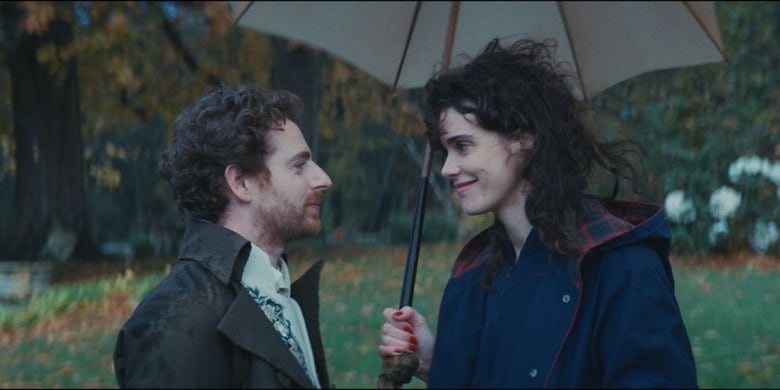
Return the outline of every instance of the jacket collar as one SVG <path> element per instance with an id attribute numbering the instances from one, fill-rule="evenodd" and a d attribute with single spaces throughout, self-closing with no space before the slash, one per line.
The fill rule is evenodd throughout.
<path id="1" fill-rule="evenodd" d="M 250 242 L 236 232 L 219 225 L 204 220 L 192 219 L 186 225 L 180 248 L 180 259 L 190 259 L 198 262 L 214 274 L 221 283 L 228 284 L 233 274 L 239 275 L 239 280 L 251 248 Z"/>
<path id="2" fill-rule="evenodd" d="M 651 237 L 656 242 L 662 255 L 668 256 L 671 244 L 671 236 L 663 208 L 659 205 L 644 202 L 613 200 L 601 202 L 594 199 L 587 199 L 582 202 L 583 208 L 576 238 L 578 250 L 575 256 L 580 263 L 587 254 L 593 251 L 605 251 L 611 248 Z M 486 260 L 487 254 L 484 250 L 490 242 L 491 232 L 496 226 L 491 226 L 482 231 L 471 239 L 463 248 L 457 258 L 451 274 L 456 277 L 466 270 L 478 267 Z"/>
<path id="3" fill-rule="evenodd" d="M 668 255 L 671 236 L 663 209 L 660 205 L 644 202 L 613 200 L 601 202 L 594 200 L 585 200 L 584 205 L 584 211 L 578 231 L 577 238 L 579 249 L 580 259 L 589 252 L 595 250 L 600 251 L 648 238 L 652 238 L 663 243 L 661 247 L 663 254 Z"/>
<path id="4" fill-rule="evenodd" d="M 309 378 L 279 337 L 257 337 L 263 334 L 276 334 L 277 332 L 245 289 L 238 286 L 251 249 L 251 242 L 229 229 L 207 221 L 193 219 L 187 223 L 181 244 L 180 259 L 188 259 L 196 261 L 212 272 L 219 281 L 227 285 L 233 282 L 237 295 L 218 325 L 218 329 L 236 344 L 275 365 L 284 372 L 301 387 L 314 387 Z M 304 316 L 308 334 L 311 342 L 320 383 L 324 387 L 329 385 L 329 379 L 319 324 L 319 285 L 321 272 L 324 262 L 320 259 L 298 278 L 291 286 L 291 295 L 298 303 Z M 281 260 L 287 262 L 287 257 L 283 253 Z"/>

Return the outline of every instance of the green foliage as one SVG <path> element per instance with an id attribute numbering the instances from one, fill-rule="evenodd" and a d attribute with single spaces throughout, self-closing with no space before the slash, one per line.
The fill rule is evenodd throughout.
<path id="1" fill-rule="evenodd" d="M 90 333 L 86 336 L 75 330 L 62 336 L 55 343 L 43 337 L 23 342 L 14 352 L 14 356 L 3 362 L 3 375 L 0 381 L 0 387 L 7 388 L 21 387 L 36 388 L 58 387 L 63 388 L 116 388 L 113 371 L 111 372 L 111 353 L 115 339 L 115 333 Z"/>
<path id="2" fill-rule="evenodd" d="M 444 213 L 438 212 L 427 212 L 424 217 L 424 221 L 422 234 L 422 238 L 426 243 L 449 242 L 458 240 L 458 221 Z M 390 216 L 385 232 L 388 236 L 387 242 L 392 244 L 409 243 L 412 227 L 413 215 L 406 213 L 397 213 Z"/>
<path id="3" fill-rule="evenodd" d="M 420 157 L 407 149 L 409 140 L 414 145 L 422 145 L 423 122 L 419 107 L 421 96 L 419 91 L 399 91 L 395 102 L 391 98 L 389 89 L 367 75 L 332 57 L 327 57 L 322 94 L 322 100 L 319 121 L 321 139 L 319 159 L 323 167 L 333 179 L 334 184 L 327 197 L 333 208 L 330 218 L 323 228 L 330 230 L 340 227 L 348 232 L 368 232 L 377 233 L 389 220 L 390 215 L 397 212 L 408 212 L 413 209 L 415 192 L 420 171 L 419 164 L 415 159 Z M 417 150 L 423 151 L 422 146 L 417 146 Z"/>
<path id="4" fill-rule="evenodd" d="M 149 292 L 160 279 L 160 274 L 149 274 L 140 279 L 135 278 L 131 270 L 122 275 L 105 277 L 93 282 L 89 282 L 51 286 L 44 294 L 24 305 L 10 305 L 0 306 L 0 329 L 7 327 L 24 327 L 35 323 L 44 322 L 62 314 L 82 310 L 90 310 L 101 298 L 111 294 L 131 294 L 136 301 Z"/>
<path id="5" fill-rule="evenodd" d="M 231 26 L 223 4 L 210 2 L 176 3 L 176 13 L 168 13 L 170 2 L 74 2 L 71 10 L 45 2 L 17 2 L 27 13 L 22 25 L 28 29 L 43 28 L 52 17 L 72 18 L 88 14 L 89 23 L 77 23 L 73 46 L 60 50 L 43 49 L 40 57 L 55 72 L 71 57 L 78 61 L 85 160 L 86 194 L 93 239 L 97 242 L 120 241 L 135 244 L 141 252 L 162 255 L 175 255 L 181 223 L 167 187 L 157 174 L 156 163 L 171 137 L 171 124 L 179 110 L 217 82 L 270 85 L 272 47 L 269 36 Z M 605 138 L 627 136 L 641 142 L 648 150 L 643 172 L 648 200 L 662 202 L 671 191 L 682 190 L 691 199 L 697 218 L 691 223 L 672 223 L 675 253 L 686 254 L 749 249 L 757 212 L 770 210 L 771 221 L 778 222 L 777 199 L 766 194 L 771 185 L 761 184 L 761 191 L 735 184 L 746 202 L 731 222 L 731 241 L 711 245 L 708 236 L 715 221 L 709 211 L 709 196 L 720 186 L 729 185 L 728 168 L 738 157 L 753 155 L 775 162 L 780 154 L 780 65 L 778 45 L 780 4 L 772 2 L 716 2 L 716 10 L 728 62 L 654 72 L 620 83 L 594 98 L 591 103 L 603 114 L 594 119 Z M 400 91 L 394 102 L 387 87 L 342 61 L 326 55 L 320 100 L 318 160 L 335 182 L 326 197 L 322 213 L 324 236 L 343 229 L 345 237 L 367 233 L 385 239 L 404 242 L 411 224 L 403 221 L 413 212 L 424 131 L 420 109 L 422 90 Z M 8 72 L 0 72 L 0 124 L 0 208 L 7 210 L 12 206 L 14 157 Z M 483 221 L 465 218 L 458 225 L 461 240 L 483 225 Z M 447 199 L 429 196 L 430 214 L 440 213 Z M 14 230 L 8 213 L 0 213 L 0 233 Z M 424 236 L 434 239 L 451 232 L 437 227 Z M 437 224 L 438 217 L 426 217 L 426 224 Z M 443 227 L 453 225 L 443 218 Z"/>
<path id="6" fill-rule="evenodd" d="M 710 195 L 717 189 L 730 183 L 728 173 L 730 164 L 743 156 L 759 156 L 773 162 L 780 158 L 780 150 L 777 146 L 780 139 L 780 57 L 777 36 L 780 4 L 773 2 L 716 2 L 716 8 L 728 62 L 655 72 L 637 77 L 610 88 L 593 100 L 593 105 L 608 116 L 603 119 L 608 132 L 625 135 L 641 142 L 648 150 L 645 166 L 647 174 L 646 183 L 651 200 L 662 201 L 671 191 L 682 190 L 692 201 L 697 220 L 690 223 L 673 223 L 674 250 L 680 254 L 705 253 L 716 251 L 735 251 L 749 248 L 749 237 L 754 234 L 755 216 L 745 210 L 730 222 L 737 235 L 727 244 L 712 244 L 709 239 L 709 232 L 716 222 L 709 210 Z M 755 201 L 761 201 L 762 214 L 768 212 L 772 221 L 779 222 L 777 197 L 760 197 L 744 193 Z"/>
<path id="7" fill-rule="evenodd" d="M 180 110 L 217 82 L 269 85 L 273 52 L 270 37 L 247 29 L 234 27 L 223 2 L 182 3 L 139 3 L 77 2 L 59 7 L 56 15 L 49 12 L 52 2 L 18 5 L 25 10 L 22 24 L 28 28 L 45 29 L 50 21 L 60 17 L 88 21 L 77 25 L 73 44 L 65 48 L 45 48 L 40 58 L 56 72 L 68 58 L 78 62 L 85 160 L 86 195 L 93 238 L 98 244 L 109 241 L 151 244 L 155 255 L 175 254 L 176 234 L 180 229 L 179 217 L 166 186 L 157 173 L 156 163 L 171 137 L 171 123 Z M 397 100 L 391 99 L 389 88 L 343 62 L 326 56 L 318 129 L 321 141 L 316 157 L 333 179 L 334 187 L 329 193 L 331 202 L 323 211 L 324 230 L 331 231 L 337 227 L 356 234 L 366 232 L 377 234 L 393 212 L 413 207 L 419 156 L 409 152 L 405 139 L 412 138 L 421 152 L 423 126 L 419 110 L 420 91 L 398 91 Z M 9 134 L 0 129 L 2 167 L 13 162 L 13 151 L 5 152 Z M 12 195 L 3 192 L 0 205 L 11 204 Z M 6 217 L 0 228 L 8 231 L 12 222 Z M 12 172 L 0 178 L 4 182 L 13 182 Z"/>

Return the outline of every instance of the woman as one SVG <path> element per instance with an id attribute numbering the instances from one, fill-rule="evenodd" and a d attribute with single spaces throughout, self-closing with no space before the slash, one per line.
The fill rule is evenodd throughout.
<path id="1" fill-rule="evenodd" d="M 503 48 L 496 39 L 466 66 L 437 73 L 426 85 L 426 121 L 431 143 L 444 151 L 446 157 L 441 173 L 452 182 L 466 214 L 493 213 L 494 224 L 471 239 L 456 259 L 440 305 L 435 338 L 424 316 L 411 307 L 385 309 L 379 356 L 388 357 L 408 352 L 416 354 L 420 363 L 415 375 L 432 387 L 697 387 L 694 357 L 674 293 L 673 278 L 669 261 L 670 235 L 663 210 L 655 204 L 615 200 L 619 179 L 636 181 L 636 173 L 626 155 L 632 142 L 600 143 L 580 119 L 577 102 L 552 57 L 553 44 L 524 40 Z M 602 198 L 589 194 L 589 179 L 599 166 L 616 176 L 612 195 Z"/>

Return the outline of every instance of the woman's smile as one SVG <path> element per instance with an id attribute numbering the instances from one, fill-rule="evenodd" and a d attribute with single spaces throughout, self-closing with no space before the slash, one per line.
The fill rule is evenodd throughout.
<path id="1" fill-rule="evenodd" d="M 463 197 L 466 190 L 472 186 L 472 184 L 476 183 L 478 180 L 470 180 L 472 181 L 468 181 L 456 183 L 454 185 L 458 194 L 462 197 Z"/>

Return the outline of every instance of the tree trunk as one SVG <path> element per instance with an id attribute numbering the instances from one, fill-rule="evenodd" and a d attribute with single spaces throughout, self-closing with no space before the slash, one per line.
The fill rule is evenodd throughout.
<path id="1" fill-rule="evenodd" d="M 85 202 L 83 148 L 80 125 L 79 90 L 75 58 L 64 60 L 52 68 L 49 64 L 39 62 L 36 57 L 37 50 L 51 44 L 60 50 L 73 41 L 73 24 L 60 20 L 52 20 L 47 31 L 40 35 L 20 33 L 6 50 L 12 84 L 12 102 L 14 109 L 14 133 L 16 145 L 16 181 L 13 224 L 17 227 L 12 242 L 14 246 L 12 252 L 26 259 L 37 259 L 48 251 L 57 251 L 62 260 L 67 259 L 69 251 L 81 258 L 91 258 L 96 252 L 90 233 Z M 54 232 L 65 232 L 76 241 L 59 247 L 51 247 L 47 244 L 59 241 L 61 237 L 53 237 Z M 15 27 L 16 23 L 9 23 L 9 28 Z M 60 5 L 72 8 L 71 4 Z"/>
<path id="2" fill-rule="evenodd" d="M 294 93 L 303 100 L 305 108 L 303 122 L 298 124 L 312 151 L 313 159 L 319 164 L 324 163 L 318 160 L 319 136 L 318 118 L 319 114 L 323 63 L 323 55 L 303 45 L 291 50 L 287 47 L 289 41 L 275 37 L 272 39 L 273 55 L 271 77 L 271 88 L 287 90 Z"/>
<path id="3" fill-rule="evenodd" d="M 391 175 L 395 165 L 397 146 L 393 145 L 390 156 L 386 163 L 382 180 L 370 222 L 367 230 L 375 232 L 379 230 L 383 222 L 387 220 L 389 209 L 385 206 L 392 195 L 387 193 L 390 182 Z"/>

